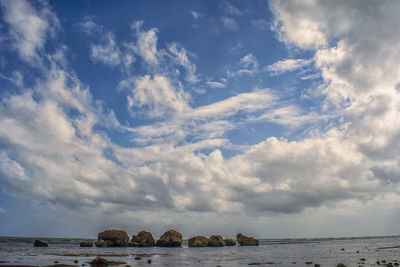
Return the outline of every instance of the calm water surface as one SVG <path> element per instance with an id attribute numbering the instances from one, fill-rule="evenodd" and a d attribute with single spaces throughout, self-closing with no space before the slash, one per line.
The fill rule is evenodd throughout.
<path id="1" fill-rule="evenodd" d="M 198 248 L 188 248 L 186 243 L 180 248 L 95 248 L 81 248 L 79 244 L 81 240 L 77 239 L 52 239 L 40 238 L 49 243 L 49 247 L 41 248 L 33 247 L 34 238 L 20 238 L 0 237 L 0 265 L 52 265 L 55 261 L 66 264 L 74 264 L 74 260 L 78 260 L 77 266 L 87 263 L 99 255 L 109 260 L 122 261 L 133 266 L 242 266 L 246 266 L 250 263 L 261 263 L 257 266 L 278 266 L 282 267 L 313 266 L 316 262 L 322 266 L 335 266 L 337 262 L 342 262 L 349 266 L 379 266 L 375 263 L 379 260 L 394 261 L 400 260 L 400 248 L 380 249 L 378 248 L 400 246 L 400 237 L 339 238 L 333 239 L 268 239 L 260 240 L 260 246 L 246 247 Z M 365 258 L 366 262 L 360 262 L 360 258 Z M 152 260 L 151 265 L 147 263 L 148 258 Z M 313 262 L 312 265 L 306 265 L 305 262 Z M 134 260 L 139 255 L 142 260 Z"/>

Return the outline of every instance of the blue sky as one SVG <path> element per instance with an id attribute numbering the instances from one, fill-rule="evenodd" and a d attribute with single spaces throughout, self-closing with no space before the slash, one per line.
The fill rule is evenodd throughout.
<path id="1" fill-rule="evenodd" d="M 92 236 L 107 227 L 122 227 L 133 233 L 147 228 L 157 235 L 171 227 L 179 229 L 184 235 L 221 233 L 230 237 L 240 231 L 262 237 L 291 237 L 399 234 L 395 222 L 398 216 L 400 170 L 399 145 L 399 68 L 400 56 L 398 20 L 399 3 L 395 1 L 341 1 L 337 3 L 322 1 L 50 1 L 1 0 L 0 6 L 0 235 L 33 236 Z"/>

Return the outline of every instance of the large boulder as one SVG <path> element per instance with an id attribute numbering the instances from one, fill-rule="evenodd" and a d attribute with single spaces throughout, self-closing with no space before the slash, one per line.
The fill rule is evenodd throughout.
<path id="1" fill-rule="evenodd" d="M 208 240 L 208 246 L 211 247 L 220 247 L 225 246 L 225 243 L 223 238 L 221 237 L 223 236 L 217 235 L 211 235 Z"/>
<path id="2" fill-rule="evenodd" d="M 35 240 L 34 243 L 34 247 L 48 247 L 48 244 L 46 242 L 39 240 Z"/>
<path id="3" fill-rule="evenodd" d="M 122 247 L 127 246 L 129 241 L 129 237 L 128 233 L 124 230 L 116 229 L 108 229 L 110 230 L 105 230 L 105 231 L 98 234 L 98 241 L 103 240 L 104 240 L 105 243 L 107 247 Z"/>
<path id="4" fill-rule="evenodd" d="M 134 246 L 139 247 L 154 247 L 155 245 L 155 240 L 150 232 L 146 231 L 140 231 L 137 235 L 133 235 L 132 239 L 130 243 L 131 244 Z"/>
<path id="5" fill-rule="evenodd" d="M 204 236 L 195 236 L 188 239 L 188 246 L 191 247 L 207 247 L 208 245 L 208 238 Z"/>
<path id="6" fill-rule="evenodd" d="M 236 244 L 236 243 L 233 239 L 227 238 L 229 239 L 224 239 L 225 246 L 235 246 Z"/>
<path id="7" fill-rule="evenodd" d="M 252 237 L 249 237 L 244 235 L 240 233 L 239 232 L 236 236 L 236 239 L 238 243 L 242 246 L 257 245 L 259 244 L 259 240 Z"/>
<path id="8" fill-rule="evenodd" d="M 156 243 L 156 246 L 163 247 L 177 247 L 181 246 L 182 242 L 183 242 L 182 235 L 181 233 L 175 230 L 172 229 L 165 232 Z"/>

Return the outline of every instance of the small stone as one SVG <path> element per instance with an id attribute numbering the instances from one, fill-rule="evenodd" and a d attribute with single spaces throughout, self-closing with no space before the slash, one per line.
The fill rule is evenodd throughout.
<path id="1" fill-rule="evenodd" d="M 248 265 L 261 265 L 261 263 L 257 262 L 250 262 L 252 263 L 248 263 Z"/>
<path id="2" fill-rule="evenodd" d="M 77 260 L 72 261 L 76 264 L 80 261 Z"/>
<path id="3" fill-rule="evenodd" d="M 315 267 L 320 267 L 320 264 L 314 264 Z"/>
<path id="4" fill-rule="evenodd" d="M 133 259 L 137 260 L 141 260 L 142 258 L 138 256 L 137 256 Z"/>
<path id="5" fill-rule="evenodd" d="M 152 262 L 151 258 L 150 260 L 149 258 L 147 261 L 148 264 L 151 264 Z"/>
<path id="6" fill-rule="evenodd" d="M 127 264 L 126 267 L 131 267 L 131 265 L 129 264 Z"/>
<path id="7" fill-rule="evenodd" d="M 310 265 L 314 262 L 308 261 L 304 263 L 307 265 Z"/>
<path id="8" fill-rule="evenodd" d="M 346 265 L 342 263 L 339 263 L 335 266 L 338 267 L 346 267 Z"/>

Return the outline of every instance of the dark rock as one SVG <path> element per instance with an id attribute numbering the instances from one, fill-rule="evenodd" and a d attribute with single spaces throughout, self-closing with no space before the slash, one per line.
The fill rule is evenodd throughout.
<path id="1" fill-rule="evenodd" d="M 320 264 L 314 264 L 314 267 L 320 267 Z"/>
<path id="2" fill-rule="evenodd" d="M 336 266 L 337 267 L 346 267 L 346 265 L 342 263 L 339 262 Z"/>
<path id="3" fill-rule="evenodd" d="M 310 265 L 314 262 L 308 261 L 304 263 L 307 265 Z"/>
<path id="4" fill-rule="evenodd" d="M 208 245 L 208 238 L 204 236 L 195 236 L 188 239 L 188 246 L 191 247 L 207 247 Z"/>
<path id="5" fill-rule="evenodd" d="M 155 241 L 151 233 L 147 231 L 140 231 L 137 235 L 133 235 L 131 242 L 129 242 L 129 245 L 131 245 L 139 247 L 154 247 L 155 245 Z"/>
<path id="6" fill-rule="evenodd" d="M 366 259 L 364 258 L 360 258 L 360 261 L 366 261 Z"/>
<path id="7" fill-rule="evenodd" d="M 152 262 L 151 258 L 150 260 L 149 258 L 147 261 L 148 264 L 151 264 Z"/>
<path id="8" fill-rule="evenodd" d="M 182 242 L 183 242 L 182 235 L 181 233 L 175 230 L 172 229 L 165 232 L 156 243 L 156 246 L 163 247 L 177 247 L 181 246 Z"/>
<path id="9" fill-rule="evenodd" d="M 138 256 L 137 256 L 133 259 L 137 260 L 141 260 L 142 258 Z"/>
<path id="10" fill-rule="evenodd" d="M 48 243 L 45 242 L 40 240 L 35 240 L 34 243 L 34 247 L 48 247 Z"/>
<path id="11" fill-rule="evenodd" d="M 97 258 L 91 261 L 90 263 L 92 267 L 98 267 L 112 265 L 117 265 L 126 264 L 125 262 L 119 261 L 110 261 L 106 259 L 101 257 L 97 257 Z"/>
<path id="12" fill-rule="evenodd" d="M 59 263 L 59 261 L 54 261 L 54 263 Z"/>
<path id="13" fill-rule="evenodd" d="M 93 247 L 93 243 L 88 241 L 84 241 L 80 242 L 80 247 Z"/>
<path id="14" fill-rule="evenodd" d="M 260 244 L 259 243 L 258 239 L 254 239 L 256 238 L 246 236 L 240 233 L 239 232 L 236 236 L 236 239 L 238 243 L 242 246 L 256 245 Z"/>
<path id="15" fill-rule="evenodd" d="M 105 231 L 98 234 L 98 241 L 103 240 L 104 240 L 107 247 L 122 247 L 127 246 L 129 241 L 129 237 L 128 233 L 124 230 L 116 229 L 108 229 L 110 230 L 105 230 Z"/>
<path id="16" fill-rule="evenodd" d="M 248 263 L 248 265 L 261 265 L 261 263 L 257 262 L 250 262 L 252 263 Z"/>
<path id="17" fill-rule="evenodd" d="M 106 247 L 106 244 L 104 240 L 100 240 L 95 243 L 96 247 Z"/>
<path id="18" fill-rule="evenodd" d="M 126 267 L 131 267 L 131 265 L 130 264 L 126 264 Z"/>
<path id="19" fill-rule="evenodd" d="M 77 260 L 72 261 L 76 264 L 80 261 Z"/>
<path id="20" fill-rule="evenodd" d="M 225 246 L 235 246 L 236 244 L 236 243 L 233 239 L 227 238 L 229 239 L 224 239 Z"/>
<path id="21" fill-rule="evenodd" d="M 393 264 L 390 262 L 385 266 L 389 267 L 393 267 Z"/>
<path id="22" fill-rule="evenodd" d="M 225 246 L 224 239 L 223 240 L 222 236 L 218 235 L 211 235 L 208 240 L 208 246 L 211 247 L 220 247 Z"/>

